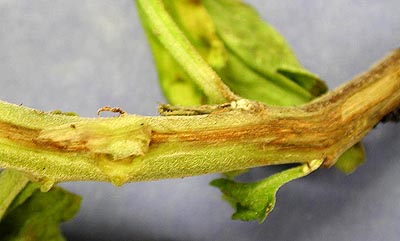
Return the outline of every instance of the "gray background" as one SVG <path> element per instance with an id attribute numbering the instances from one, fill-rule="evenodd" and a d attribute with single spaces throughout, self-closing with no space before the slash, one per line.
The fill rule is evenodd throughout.
<path id="1" fill-rule="evenodd" d="M 166 180 L 148 183 L 134 183 L 118 188 L 106 183 L 67 183 L 63 186 L 83 196 L 82 208 L 76 219 L 61 226 L 69 240 L 308 240 L 352 240 L 356 241 L 399 240 L 400 234 L 400 174 L 400 125 L 387 124 L 372 131 L 364 140 L 367 150 L 367 163 L 350 176 L 346 176 L 334 169 L 325 169 L 283 187 L 278 194 L 277 206 L 264 224 L 238 222 L 229 220 L 232 211 L 228 205 L 220 200 L 219 190 L 208 186 L 208 182 L 218 175 L 212 175 L 174 180 Z M 0 0 L 0 99 L 44 110 L 60 109 L 66 111 L 74 111 L 84 116 L 95 116 L 97 108 L 105 105 L 118 106 L 131 113 L 155 115 L 157 102 L 163 101 L 149 50 L 132 0 L 34 0 Z M 286 37 L 305 67 L 318 74 L 334 88 L 370 66 L 375 61 L 400 44 L 400 1 L 352 0 L 323 1 L 311 0 L 276 0 L 260 1 L 252 0 L 264 18 L 279 29 Z M 276 167 L 258 168 L 245 176 L 252 181 L 276 171 Z"/>

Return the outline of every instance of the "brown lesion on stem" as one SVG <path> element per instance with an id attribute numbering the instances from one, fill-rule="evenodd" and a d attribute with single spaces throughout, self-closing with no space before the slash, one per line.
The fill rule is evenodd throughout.
<path id="1" fill-rule="evenodd" d="M 145 164 L 141 172 L 160 170 L 159 177 L 176 177 L 177 174 L 162 173 L 165 163 L 158 162 L 152 163 L 154 156 L 146 159 L 148 153 L 164 154 L 156 152 L 158 147 L 176 143 L 184 145 L 188 144 L 190 148 L 185 149 L 185 154 L 199 155 L 190 147 L 195 147 L 197 151 L 202 148 L 210 148 L 210 146 L 233 145 L 244 147 L 252 146 L 244 150 L 256 150 L 262 153 L 250 161 L 250 157 L 240 163 L 230 166 L 239 169 L 272 164 L 294 162 L 308 162 L 314 159 L 324 159 L 324 166 L 331 166 L 343 152 L 359 141 L 387 114 L 399 108 L 400 104 L 400 50 L 398 49 L 371 69 L 343 86 L 321 97 L 306 105 L 298 107 L 271 107 L 247 100 L 236 100 L 223 105 L 194 107 L 192 108 L 163 106 L 165 112 L 171 112 L 173 116 L 151 117 L 133 117 L 125 116 L 116 118 L 131 118 L 136 127 L 129 132 L 122 132 L 130 126 L 114 127 L 110 121 L 104 131 L 97 133 L 97 127 L 88 123 L 82 126 L 78 122 L 66 124 L 63 128 L 46 130 L 46 135 L 53 138 L 42 138 L 45 130 L 25 127 L 11 123 L 5 118 L 0 119 L 0 138 L 35 149 L 65 153 L 90 153 L 87 143 L 94 140 L 91 136 L 84 136 L 85 133 L 94 133 L 95 138 L 101 138 L 103 144 L 107 147 L 106 140 L 112 137 L 114 141 L 129 140 L 136 135 L 149 136 L 149 140 L 144 139 L 143 146 L 150 146 L 141 155 L 133 153 L 144 160 Z M 223 172 L 223 163 L 219 169 L 211 169 L 211 163 L 209 168 L 196 169 L 197 165 L 179 168 L 187 171 L 191 175 L 203 174 L 218 170 Z M 70 134 L 78 131 L 82 134 L 71 135 L 75 138 L 71 144 L 59 137 L 59 133 Z M 117 112 L 124 116 L 125 112 L 118 108 L 105 107 L 100 110 Z M 170 159 L 173 163 L 177 151 L 168 149 Z M 114 153 L 118 156 L 125 157 L 131 154 L 129 150 L 121 154 Z M 217 157 L 224 161 L 227 156 Z M 145 126 L 140 125 L 141 121 L 146 122 Z M 91 155 L 95 161 L 98 155 Z M 170 169 L 176 168 L 172 162 Z M 190 116 L 181 116 L 188 112 Z M 178 174 L 185 177 L 184 172 Z M 96 143 L 92 141 L 91 148 Z M 174 148 L 181 148 L 176 144 Z M 109 152 L 115 150 L 110 147 Z M 110 119 L 100 118 L 105 121 Z M 263 159 L 264 155 L 269 157 Z"/>
<path id="2" fill-rule="evenodd" d="M 80 140 L 80 143 L 63 143 L 44 139 L 40 138 L 41 129 L 34 129 L 21 126 L 17 126 L 11 123 L 0 121 L 0 137 L 5 138 L 16 143 L 26 147 L 50 151 L 63 152 L 85 152 L 90 150 L 84 146 L 87 141 L 83 140 Z M 71 126 L 72 129 L 76 129 L 75 128 Z"/>
<path id="3" fill-rule="evenodd" d="M 153 132 L 152 143 L 156 144 L 173 140 L 183 142 L 192 142 L 198 144 L 208 144 L 224 142 L 241 143 L 258 143 L 261 148 L 267 147 L 276 150 L 311 151 L 319 151 L 325 155 L 325 166 L 332 166 L 343 152 L 359 141 L 386 115 L 400 106 L 400 50 L 398 49 L 382 61 L 366 72 L 345 85 L 306 105 L 297 108 L 277 107 L 264 107 L 257 110 L 250 118 L 259 119 L 258 123 L 250 125 L 221 129 L 195 130 L 179 132 Z M 176 112 L 183 113 L 190 110 L 192 114 L 194 109 L 175 108 L 167 106 L 172 113 Z M 208 106 L 206 114 L 213 114 L 220 107 L 215 105 L 212 109 Z M 200 112 L 196 110 L 196 114 L 203 114 L 203 106 Z M 232 105 L 228 104 L 224 108 L 228 107 L 232 109 Z"/>

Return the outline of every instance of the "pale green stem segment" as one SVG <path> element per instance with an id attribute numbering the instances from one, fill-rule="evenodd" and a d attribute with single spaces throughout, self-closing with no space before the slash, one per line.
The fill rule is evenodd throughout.
<path id="1" fill-rule="evenodd" d="M 137 5 L 143 15 L 143 19 L 156 36 L 161 43 L 171 54 L 180 65 L 184 68 L 187 73 L 204 92 L 206 96 L 210 99 L 212 103 L 223 103 L 239 99 L 239 97 L 232 93 L 229 89 L 223 82 L 216 72 L 212 69 L 191 44 L 169 15 L 168 14 L 163 5 L 162 1 L 158 0 L 136 0 Z"/>
<path id="2" fill-rule="evenodd" d="M 261 104 L 243 99 L 212 108 L 196 109 L 210 113 L 191 116 L 146 117 L 133 115 L 125 115 L 113 118 L 83 118 L 43 112 L 0 101 L 0 168 L 11 168 L 22 171 L 49 187 L 55 182 L 81 180 L 110 181 L 117 185 L 127 182 L 174 178 L 229 171 L 266 165 L 289 163 L 304 163 L 314 160 L 324 160 L 324 165 L 332 165 L 343 152 L 358 142 L 387 114 L 400 106 L 400 50 L 396 50 L 374 68 L 338 89 L 302 107 L 268 107 Z"/>
<path id="3" fill-rule="evenodd" d="M 242 100 L 238 104 L 231 106 L 226 110 L 218 109 L 219 114 L 192 116 L 149 117 L 130 115 L 113 118 L 100 118 L 94 119 L 60 115 L 41 112 L 24 107 L 0 102 L 0 167 L 13 168 L 24 171 L 49 186 L 54 182 L 62 181 L 85 180 L 111 181 L 117 185 L 130 181 L 140 181 L 191 176 L 210 173 L 215 173 L 270 164 L 308 161 L 322 156 L 316 152 L 308 152 L 300 158 L 300 152 L 292 159 L 295 150 L 277 152 L 274 147 L 262 146 L 264 142 L 272 138 L 257 134 L 257 125 L 263 122 L 267 117 L 256 112 L 246 110 L 247 106 Z"/>

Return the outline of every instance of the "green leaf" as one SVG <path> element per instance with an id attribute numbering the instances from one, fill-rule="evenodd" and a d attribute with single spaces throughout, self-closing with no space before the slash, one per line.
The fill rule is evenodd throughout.
<path id="1" fill-rule="evenodd" d="M 29 180 L 26 175 L 18 171 L 13 170 L 9 169 L 10 170 L 3 170 L 0 174 L 0 222 L 9 207 L 13 201 L 24 188 L 28 184 Z"/>
<path id="2" fill-rule="evenodd" d="M 363 145 L 360 143 L 358 143 L 343 153 L 335 164 L 335 167 L 341 171 L 348 175 L 354 172 L 359 166 L 365 162 L 365 151 Z"/>
<path id="3" fill-rule="evenodd" d="M 225 197 L 224 197 L 231 205 L 235 207 L 236 211 L 232 216 L 233 219 L 237 219 L 245 221 L 257 220 L 261 223 L 265 220 L 267 216 L 274 208 L 276 200 L 276 194 L 279 188 L 286 183 L 306 175 L 319 168 L 322 163 L 322 160 L 315 160 L 310 163 L 301 165 L 278 173 L 258 182 L 252 183 L 238 183 L 228 179 L 217 179 L 212 181 L 211 185 L 219 188 L 223 193 Z"/>
<path id="4" fill-rule="evenodd" d="M 326 91 L 326 85 L 314 75 L 302 68 L 282 36 L 262 20 L 252 8 L 238 1 L 208 0 L 202 2 L 187 0 L 170 0 L 163 1 L 165 8 L 193 46 L 210 65 L 221 76 L 223 80 L 236 94 L 249 99 L 256 100 L 272 105 L 297 105 L 305 103 Z M 158 71 L 161 87 L 169 103 L 176 105 L 196 105 L 210 103 L 207 97 L 194 82 L 176 62 L 169 51 L 162 46 L 157 39 L 157 35 L 147 26 L 146 21 L 142 21 L 149 39 Z"/>
<path id="5" fill-rule="evenodd" d="M 10 205 L 14 208 L 4 217 L 0 224 L 0 240 L 29 240 L 36 241 L 47 240 L 51 241 L 56 240 L 64 240 L 64 239 L 59 228 L 59 223 L 66 221 L 73 217 L 77 212 L 79 208 L 81 200 L 79 196 L 70 193 L 60 188 L 56 187 L 46 193 L 38 191 L 38 186 L 28 185 L 26 191 L 21 192 L 20 196 L 15 200 L 19 204 Z"/>
<path id="6" fill-rule="evenodd" d="M 248 169 L 238 169 L 240 170 L 236 170 L 223 173 L 226 178 L 232 180 L 237 176 L 241 175 L 248 172 L 250 170 Z"/>
<path id="7" fill-rule="evenodd" d="M 46 193 L 39 191 L 42 184 L 30 182 L 27 176 L 23 173 L 15 170 L 8 169 L 0 172 L 0 240 L 64 240 L 58 226 L 60 222 L 70 219 L 79 209 L 80 198 L 60 188 L 54 188 Z"/>
<path id="8" fill-rule="evenodd" d="M 22 204 L 37 191 L 40 189 L 42 184 L 40 183 L 33 182 L 29 182 L 25 187 L 15 198 L 7 210 L 7 214 L 11 212 Z"/>
<path id="9" fill-rule="evenodd" d="M 225 82 L 231 89 L 235 93 L 245 98 L 262 102 L 269 105 L 286 106 L 292 106 L 302 104 L 308 102 L 311 97 L 304 98 L 303 96 L 295 93 L 288 88 L 281 85 L 278 83 L 287 81 L 286 77 L 272 72 L 268 72 L 268 78 L 256 72 L 240 60 L 236 55 L 229 54 L 226 66 L 217 71 Z"/>
<path id="10" fill-rule="evenodd" d="M 221 38 L 229 53 L 239 59 L 241 63 L 247 66 L 253 71 L 263 77 L 264 81 L 268 81 L 283 89 L 289 96 L 282 95 L 281 98 L 294 98 L 299 99 L 292 104 L 299 104 L 307 102 L 317 96 L 327 91 L 326 84 L 313 74 L 303 68 L 297 60 L 294 54 L 285 40 L 278 32 L 269 25 L 263 21 L 256 11 L 248 5 L 238 0 L 204 0 L 202 1 L 214 23 L 219 37 Z"/>

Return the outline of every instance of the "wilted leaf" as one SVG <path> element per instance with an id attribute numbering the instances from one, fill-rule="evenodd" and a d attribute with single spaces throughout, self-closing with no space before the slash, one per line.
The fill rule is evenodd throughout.
<path id="1" fill-rule="evenodd" d="M 212 181 L 210 185 L 220 188 L 224 195 L 224 197 L 231 205 L 235 207 L 236 211 L 232 216 L 233 219 L 239 219 L 245 221 L 257 220 L 262 223 L 270 212 L 271 212 L 275 205 L 276 199 L 276 194 L 279 188 L 286 183 L 306 175 L 317 169 L 323 162 L 319 160 L 315 160 L 308 164 L 304 164 L 294 168 L 289 169 L 273 175 L 261 181 L 253 183 L 238 183 L 228 179 L 217 179 Z"/>

